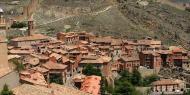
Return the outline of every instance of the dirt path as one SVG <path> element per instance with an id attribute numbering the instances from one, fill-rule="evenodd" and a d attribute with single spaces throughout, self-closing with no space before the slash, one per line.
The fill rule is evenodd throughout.
<path id="1" fill-rule="evenodd" d="M 56 22 L 61 20 L 68 19 L 69 18 L 79 16 L 77 15 L 71 15 L 67 16 L 60 18 L 50 21 L 44 23 L 37 26 L 41 26 L 45 25 Z M 105 12 L 112 8 L 114 6 L 109 6 L 107 7 L 102 10 L 96 12 L 85 14 L 83 15 L 93 15 L 91 16 L 97 15 L 101 13 Z"/>
<path id="2" fill-rule="evenodd" d="M 172 1 L 166 0 L 156 0 L 159 2 L 163 4 L 166 4 L 181 10 L 185 10 L 185 7 L 179 4 L 171 2 Z"/>

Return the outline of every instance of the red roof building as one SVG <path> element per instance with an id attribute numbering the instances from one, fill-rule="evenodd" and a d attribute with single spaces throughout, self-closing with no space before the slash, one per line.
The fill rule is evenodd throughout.
<path id="1" fill-rule="evenodd" d="M 82 88 L 81 86 L 80 90 L 93 95 L 101 95 L 100 92 L 100 85 L 101 77 L 100 76 L 96 76 L 92 75 L 94 76 L 88 76 L 85 78 L 83 83 L 82 84 Z"/>
<path id="2" fill-rule="evenodd" d="M 160 72 L 159 71 L 161 67 L 161 58 L 160 54 L 156 53 L 158 52 L 152 51 L 148 50 L 150 51 L 144 51 L 140 52 L 139 56 L 140 60 L 141 67 L 142 66 L 144 66 L 150 69 L 154 69 L 156 72 Z"/>

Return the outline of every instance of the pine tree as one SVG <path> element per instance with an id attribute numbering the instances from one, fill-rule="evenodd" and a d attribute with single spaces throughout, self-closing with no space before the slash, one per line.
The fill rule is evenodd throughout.
<path id="1" fill-rule="evenodd" d="M 3 88 L 3 90 L 2 90 L 0 95 L 13 95 L 13 93 L 10 89 L 9 91 L 8 85 L 5 84 Z"/>

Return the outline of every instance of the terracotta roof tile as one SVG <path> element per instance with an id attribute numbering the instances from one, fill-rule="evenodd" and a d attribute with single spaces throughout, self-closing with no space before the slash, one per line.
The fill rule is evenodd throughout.
<path id="1" fill-rule="evenodd" d="M 103 62 L 103 61 L 99 59 L 94 59 L 96 60 L 83 60 L 79 63 L 82 64 L 102 64 Z"/>
<path id="2" fill-rule="evenodd" d="M 29 64 L 34 65 L 34 66 L 39 64 L 39 59 L 37 58 L 27 57 L 26 59 L 25 57 L 23 64 Z"/>
<path id="3" fill-rule="evenodd" d="M 46 69 L 38 66 L 36 67 L 34 67 L 30 69 L 41 73 L 45 73 L 49 71 L 49 70 Z"/>
<path id="4" fill-rule="evenodd" d="M 84 56 L 82 56 L 81 59 L 89 59 L 94 60 L 100 58 L 98 56 L 88 55 Z"/>
<path id="5" fill-rule="evenodd" d="M 57 60 L 62 58 L 62 55 L 56 53 L 52 53 L 49 57 L 55 57 L 56 59 Z"/>
<path id="6" fill-rule="evenodd" d="M 48 61 L 48 62 L 42 65 L 44 67 L 50 70 L 63 70 L 67 68 L 67 65 L 60 64 L 52 62 L 53 61 Z"/>
<path id="7" fill-rule="evenodd" d="M 92 75 L 94 76 L 88 76 L 85 78 L 83 84 L 82 82 L 82 86 L 80 90 L 91 94 L 94 95 L 99 95 L 100 91 L 100 85 L 101 77 L 100 76 L 96 76 Z"/>
<path id="8" fill-rule="evenodd" d="M 18 37 L 18 38 L 11 39 L 11 41 L 27 41 L 40 40 L 47 39 L 48 37 L 41 34 L 35 34 L 31 36 L 22 37 Z"/>
<path id="9" fill-rule="evenodd" d="M 64 56 L 62 58 L 62 62 L 65 63 L 70 61 L 70 59 L 68 57 Z"/>
<path id="10" fill-rule="evenodd" d="M 37 72 L 36 72 L 22 71 L 20 74 L 20 80 L 26 81 L 35 85 L 47 86 L 48 85 L 44 77 L 41 73 Z"/>
<path id="11" fill-rule="evenodd" d="M 160 54 L 155 51 L 147 50 L 141 52 L 144 54 L 152 54 L 154 56 L 160 56 Z"/>
<path id="12" fill-rule="evenodd" d="M 40 54 L 31 54 L 31 56 L 35 57 L 41 60 L 48 60 L 49 58 L 50 57 Z"/>
<path id="13" fill-rule="evenodd" d="M 123 44 L 121 43 L 123 43 L 121 39 L 112 39 L 111 45 L 118 45 L 116 46 L 120 45 L 119 46 Z"/>
<path id="14" fill-rule="evenodd" d="M 14 50 L 9 50 L 9 53 L 12 54 L 19 54 L 17 55 L 22 54 L 31 54 L 32 52 L 33 51 L 25 50 L 18 50 L 12 49 Z"/>
<path id="15" fill-rule="evenodd" d="M 120 58 L 127 62 L 132 61 L 139 61 L 140 60 L 139 57 L 122 57 Z"/>
<path id="16" fill-rule="evenodd" d="M 83 92 L 79 90 L 67 87 L 62 85 L 56 84 L 50 84 L 50 87 L 48 87 L 40 86 L 36 85 L 23 84 L 13 89 L 13 91 L 14 95 L 90 95 L 90 94 Z"/>
<path id="17" fill-rule="evenodd" d="M 106 62 L 106 63 L 111 61 L 113 59 L 110 57 L 106 56 L 102 56 L 99 58 L 103 61 L 101 62 Z"/>
<path id="18" fill-rule="evenodd" d="M 20 58 L 22 56 L 16 55 L 8 55 L 8 60 L 16 58 Z"/>
<path id="19" fill-rule="evenodd" d="M 67 54 L 68 52 L 64 50 L 60 49 L 53 49 L 52 51 L 56 53 Z"/>
<path id="20" fill-rule="evenodd" d="M 161 79 L 163 80 L 159 80 L 152 83 L 152 85 L 168 85 L 171 84 L 169 85 L 178 84 L 175 80 L 171 79 Z"/>

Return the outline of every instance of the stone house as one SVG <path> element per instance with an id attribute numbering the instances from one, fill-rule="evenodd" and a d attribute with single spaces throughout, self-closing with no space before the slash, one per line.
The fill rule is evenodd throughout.
<path id="1" fill-rule="evenodd" d="M 48 37 L 41 34 L 34 34 L 29 36 L 23 37 L 18 37 L 10 40 L 12 41 L 10 42 L 11 44 L 12 45 L 16 47 L 27 46 L 31 46 L 33 44 L 39 43 L 45 41 L 49 40 L 48 39 Z"/>
<path id="2" fill-rule="evenodd" d="M 156 53 L 158 52 L 152 51 L 148 50 L 150 51 L 143 51 L 139 53 L 140 63 L 140 65 L 148 68 L 149 69 L 153 69 L 156 71 L 154 72 L 159 72 L 159 71 L 161 67 L 161 58 L 160 54 Z"/>
<path id="3" fill-rule="evenodd" d="M 41 67 L 47 69 L 49 72 L 47 76 L 47 79 L 50 80 L 50 77 L 54 75 L 54 74 L 57 75 L 61 76 L 62 78 L 63 83 L 65 83 L 67 78 L 67 65 L 60 64 L 55 62 L 49 61 L 48 62 L 44 64 L 43 63 Z"/>
<path id="4" fill-rule="evenodd" d="M 186 87 L 185 83 L 181 80 L 175 79 L 177 80 L 171 79 L 162 79 L 157 81 L 156 81 L 152 83 L 152 88 L 151 86 L 152 90 L 152 94 L 150 95 L 161 95 L 162 93 L 168 95 L 183 95 L 186 88 Z"/>
<path id="5" fill-rule="evenodd" d="M 129 70 L 127 71 L 131 72 L 135 69 L 139 69 L 138 68 L 140 65 L 140 59 L 137 57 L 129 57 L 125 56 L 124 58 L 124 56 L 122 57 L 118 60 L 120 64 L 119 67 L 120 70 Z"/>

